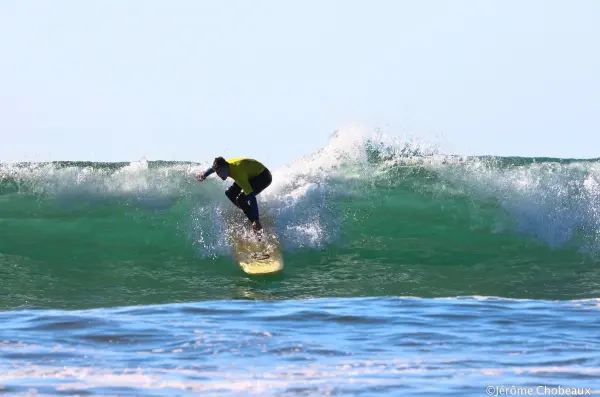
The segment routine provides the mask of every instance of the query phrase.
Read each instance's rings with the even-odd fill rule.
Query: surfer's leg
[[[265,170],[255,177],[249,180],[251,186],[255,195],[257,195],[270,185],[272,181],[272,176],[269,170],[266,167]]]
[[[241,208],[245,215],[250,219],[251,217],[251,210],[248,198],[245,193],[242,192],[237,198],[237,202],[236,205],[240,208]]]
[[[241,208],[238,204],[237,199],[241,192],[241,187],[236,183],[234,183],[226,190],[225,194],[234,205]]]

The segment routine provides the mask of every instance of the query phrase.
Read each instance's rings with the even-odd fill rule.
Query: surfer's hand
[[[197,181],[200,182],[204,181],[206,178],[204,174],[205,173],[201,173],[196,176]]]
[[[256,232],[262,230],[262,226],[260,222],[260,221],[257,220],[252,223],[253,231]]]

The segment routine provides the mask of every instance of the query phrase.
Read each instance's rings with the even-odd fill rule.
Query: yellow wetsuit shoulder
[[[248,158],[232,158],[227,160],[230,165],[230,171],[229,176],[242,188],[243,192],[247,195],[253,192],[253,190],[249,182],[249,179],[257,176],[265,170],[265,166],[263,164],[256,160]]]

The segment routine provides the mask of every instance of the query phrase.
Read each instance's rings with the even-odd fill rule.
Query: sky
[[[579,158],[600,157],[600,50],[600,2],[592,0],[561,1],[515,0],[492,1],[318,0],[292,1],[110,0],[2,0],[0,10],[0,162],[63,160],[115,161],[156,160],[207,161],[215,157],[253,157],[278,167],[325,146],[332,131],[351,128],[380,129],[394,136],[438,136],[443,141],[442,150],[456,154],[539,156]]]

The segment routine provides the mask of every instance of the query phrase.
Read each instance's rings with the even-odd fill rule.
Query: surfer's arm
[[[205,171],[197,175],[196,178],[199,182],[203,181],[210,175],[214,172],[214,169],[211,167]]]
[[[204,170],[203,177],[205,178],[212,174],[213,172],[214,174],[214,169],[211,167],[209,167],[205,172]]]

